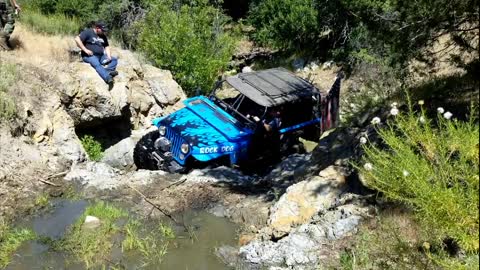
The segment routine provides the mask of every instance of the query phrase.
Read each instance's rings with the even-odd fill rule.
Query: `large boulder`
[[[319,175],[312,178],[307,181],[300,182],[289,187],[286,192],[272,208],[269,223],[275,237],[282,237],[288,234],[292,228],[299,225],[307,222],[316,214],[329,208],[346,188],[345,181],[345,177],[332,166],[321,171]]]
[[[141,63],[136,55],[126,50],[114,50],[113,54],[118,57],[118,69],[119,74],[115,79],[114,87],[109,87],[89,64],[76,61],[69,64],[67,69],[56,74],[60,89],[61,101],[77,127],[95,126],[117,118],[129,118],[135,129],[148,126],[152,118],[163,113],[163,108],[176,103],[186,97],[181,88],[174,80],[170,72],[156,68],[150,65]]]
[[[135,166],[133,158],[133,152],[136,144],[141,137],[154,129],[143,130],[133,131],[130,136],[111,146],[104,151],[103,156],[101,161],[113,167],[118,169],[129,170],[135,169]]]

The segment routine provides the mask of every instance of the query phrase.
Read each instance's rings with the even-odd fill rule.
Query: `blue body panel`
[[[228,114],[204,96],[200,96],[184,100],[186,107],[179,110],[163,118],[158,118],[153,121],[156,126],[163,125],[167,127],[167,137],[173,144],[172,148],[173,158],[183,166],[188,156],[192,156],[199,161],[209,161],[225,155],[230,155],[231,163],[236,163],[246,155],[245,151],[240,151],[247,148],[252,132],[252,131],[241,126],[236,119]],[[190,145],[190,152],[182,159],[179,158],[179,145],[186,142]]]

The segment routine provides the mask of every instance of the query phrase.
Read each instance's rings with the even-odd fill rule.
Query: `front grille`
[[[182,143],[183,145],[184,140],[176,133],[170,128],[167,128],[166,137],[170,140],[171,144],[171,149],[170,147],[173,156],[177,158],[178,158],[181,152],[180,151]]]

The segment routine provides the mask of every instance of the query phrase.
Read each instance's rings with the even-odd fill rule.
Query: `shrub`
[[[265,1],[260,1],[250,9],[250,21],[257,29],[253,36],[256,41],[262,44],[282,48],[290,48],[305,44],[310,42],[315,41],[317,33],[317,21],[318,13],[316,1],[306,0],[269,0]]]
[[[135,48],[137,42],[139,29],[138,28],[138,22],[145,18],[146,10],[143,3],[137,0],[109,0],[101,3],[97,10],[97,17],[102,19],[105,23],[111,27],[111,36],[122,43],[122,45],[128,48]]]
[[[154,1],[151,5],[148,13],[140,28],[139,47],[156,66],[170,70],[188,95],[194,95],[199,88],[203,94],[211,88],[219,73],[226,68],[234,49],[234,39],[222,30],[226,22],[226,18],[219,9],[208,4],[208,0],[201,0],[191,5],[184,4],[175,6],[172,1]]]
[[[404,203],[414,210],[417,218],[424,229],[430,236],[432,242],[440,243],[448,237],[454,239],[462,249],[468,252],[478,252],[479,244],[479,146],[478,142],[479,134],[478,121],[474,111],[468,122],[461,122],[457,120],[446,120],[452,115],[439,113],[437,119],[429,119],[422,107],[421,113],[417,113],[410,109],[408,113],[397,115],[395,119],[389,121],[387,127],[377,131],[386,147],[381,147],[366,143],[364,160],[365,166],[358,166],[368,185],[382,193],[389,199]]]
[[[87,153],[90,159],[94,161],[98,161],[102,158],[103,154],[103,148],[100,142],[97,141],[93,136],[89,135],[85,135],[81,138],[81,142],[83,147]]]
[[[17,79],[18,75],[17,76],[17,71],[14,65],[0,62],[0,79],[1,77],[0,84],[0,120],[8,119],[14,116],[16,112],[16,106],[14,101],[12,97],[10,96],[9,91],[10,89]]]
[[[274,48],[301,50],[306,48],[327,50],[323,45],[326,40],[333,45],[338,42],[343,43],[350,26],[346,23],[347,15],[342,7],[341,1],[309,0],[267,0],[263,1],[255,1],[252,5],[248,19],[256,29],[253,35],[254,40],[263,45],[273,46]]]

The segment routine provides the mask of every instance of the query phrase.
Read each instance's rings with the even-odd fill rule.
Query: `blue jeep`
[[[323,131],[336,126],[338,121],[339,97],[341,77],[337,77],[331,89],[325,93],[321,92],[309,82],[282,68],[265,70],[235,75],[218,82],[209,96],[197,96],[184,100],[185,107],[169,115],[154,119],[153,124],[159,129],[145,135],[137,144],[134,150],[134,160],[137,168],[154,170],[159,169],[175,172],[184,172],[191,168],[213,163],[248,167],[276,159],[293,152],[302,151],[303,146],[299,141],[299,137],[309,140],[318,140]],[[268,124],[273,118],[277,120],[274,128],[269,128]]]

